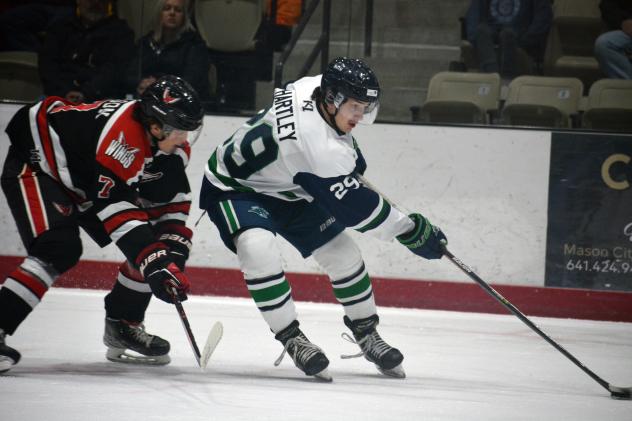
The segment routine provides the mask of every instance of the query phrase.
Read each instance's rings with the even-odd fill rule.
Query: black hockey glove
[[[180,302],[188,299],[186,294],[190,287],[190,283],[188,279],[181,271],[171,258],[165,244],[161,243],[154,243],[143,250],[136,262],[145,280],[149,285],[154,295],[160,299],[168,303],[174,303],[174,294]]]
[[[169,251],[169,256],[182,272],[185,270],[185,266],[189,256],[192,245],[191,238],[192,240],[193,233],[190,229],[182,225],[169,224],[159,228],[158,233],[158,241],[165,243],[168,247]]]
[[[447,244],[447,238],[439,228],[433,225],[424,217],[420,214],[414,213],[409,215],[411,219],[415,224],[412,230],[397,237],[397,240],[409,249],[415,254],[428,259],[440,259],[443,255],[443,249],[442,244]]]

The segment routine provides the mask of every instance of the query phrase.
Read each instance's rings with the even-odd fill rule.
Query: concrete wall
[[[354,135],[359,142],[369,164],[366,177],[393,201],[410,210],[420,211],[442,228],[449,238],[451,251],[490,282],[514,285],[543,286],[544,270],[550,132],[478,128],[453,128],[407,125],[374,125],[355,128]],[[363,252],[368,269],[374,276],[428,280],[467,281],[466,277],[446,260],[430,262],[416,257],[397,243],[387,243],[354,232]],[[188,171],[196,201],[205,163],[215,146],[226,138],[243,122],[244,118],[206,116],[202,136],[193,149],[193,155]],[[205,216],[196,228],[190,266],[238,268],[236,257],[223,246],[213,225]],[[0,202],[0,256],[25,255],[4,196]],[[319,273],[314,260],[304,261],[292,247],[280,239],[287,272]],[[113,244],[101,250],[85,236],[83,259],[119,261],[123,256]],[[5,129],[8,121],[18,107],[10,104],[0,104],[0,162],[4,162],[8,145]],[[189,223],[191,228],[201,213],[195,204]]]

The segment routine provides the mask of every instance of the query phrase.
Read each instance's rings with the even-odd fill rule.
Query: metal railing
[[[365,22],[364,47],[364,53],[365,57],[370,57],[372,52],[372,42],[373,22],[373,18],[374,0],[366,0]]]
[[[317,41],[299,73],[297,78],[301,78],[307,74],[315,61],[319,53],[321,56],[321,72],[324,71],[328,63],[330,24],[331,0],[323,0],[322,19],[322,26],[321,33]],[[321,0],[312,0],[308,7],[306,8],[300,21],[293,33],[291,38],[275,66],[274,79],[274,84],[275,88],[279,88],[283,86],[283,75],[284,67],[297,42]]]

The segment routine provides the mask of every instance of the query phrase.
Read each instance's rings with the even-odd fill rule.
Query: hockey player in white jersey
[[[373,123],[379,109],[380,88],[374,72],[360,59],[336,58],[322,75],[302,78],[284,89],[275,90],[272,105],[249,120],[214,152],[208,161],[199,202],[217,227],[226,246],[236,253],[249,291],[266,322],[284,348],[275,365],[279,364],[286,352],[305,374],[329,381],[328,360],[322,349],[310,342],[300,328],[290,286],[285,277],[280,254],[275,244],[275,234],[283,236],[305,257],[312,256],[329,276],[335,297],[345,310],[344,323],[353,332],[353,341],[359,345],[361,352],[355,356],[363,356],[387,376],[405,378],[402,353],[384,341],[376,330],[379,321],[370,279],[358,247],[344,229],[351,228],[387,241],[395,238],[414,253],[431,260],[442,257],[441,241],[446,241],[445,235],[420,214],[405,215],[390,205],[383,197],[360,182],[357,176],[365,171],[366,163],[351,132],[358,123]]]

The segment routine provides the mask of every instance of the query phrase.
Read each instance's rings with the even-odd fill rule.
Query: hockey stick
[[[194,336],[189,322],[186,313],[182,304],[178,298],[176,291],[172,288],[171,293],[173,300],[173,302],[176,308],[187,338],[192,349],[196,360],[199,366],[202,368],[201,361],[201,354],[198,346]]]
[[[632,387],[621,387],[615,386],[609,383],[588,368],[569,352],[551,338],[540,329],[517,308],[476,274],[466,265],[462,261],[457,258],[444,246],[443,250],[446,257],[487,292],[489,294],[540,336],[598,383],[610,392],[612,398],[628,400],[632,398]]]
[[[204,371],[208,364],[210,357],[214,351],[222,337],[223,333],[223,325],[219,321],[214,324],[208,336],[202,353],[201,354],[194,336],[187,316],[183,306],[177,295],[175,290],[171,288],[171,294],[180,319],[186,334],[187,338],[199,367]]]
[[[466,265],[452,254],[444,245],[443,250],[444,254],[447,258],[480,286],[489,294],[540,336],[603,387],[611,393],[611,397],[615,399],[629,400],[632,399],[632,387],[620,387],[612,385],[606,381],[584,365],[575,357],[541,330],[517,308],[477,275]],[[362,176],[358,174],[358,178],[368,187],[378,193],[393,206],[397,208],[397,206],[378,190]]]

